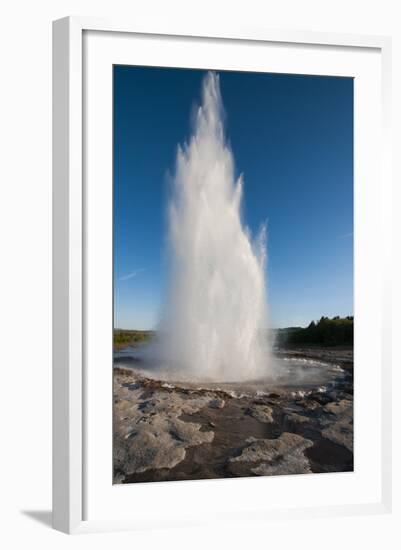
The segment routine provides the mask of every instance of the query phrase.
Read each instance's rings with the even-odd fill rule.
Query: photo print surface
[[[113,451],[113,483],[127,483],[353,471],[353,78],[128,66],[116,65],[113,69]]]

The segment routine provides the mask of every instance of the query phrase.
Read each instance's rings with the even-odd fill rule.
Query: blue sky
[[[267,219],[268,233],[268,263],[267,276],[271,327],[303,325],[322,316],[353,315],[353,79],[346,78],[223,71],[219,73],[222,97],[226,115],[226,131],[235,159],[237,174],[244,174],[243,220],[254,235]],[[146,329],[156,327],[166,276],[164,252],[169,176],[173,172],[177,145],[190,137],[192,112],[200,100],[201,82],[206,71],[122,66],[114,66],[114,327],[119,328]]]

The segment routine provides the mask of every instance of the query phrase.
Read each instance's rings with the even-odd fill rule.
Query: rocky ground
[[[265,392],[254,388],[242,391],[212,387],[200,387],[162,382],[145,376],[134,369],[114,366],[114,483],[120,483],[267,475],[352,471],[353,467],[353,363],[351,350],[317,349],[282,350],[277,352],[287,356],[308,357],[335,362],[343,369],[336,380],[327,387],[308,388],[306,392],[283,386]]]

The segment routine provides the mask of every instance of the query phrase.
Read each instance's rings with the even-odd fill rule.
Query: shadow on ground
[[[51,510],[22,510],[21,513],[26,516],[34,520],[39,523],[48,527],[52,527],[52,514]]]

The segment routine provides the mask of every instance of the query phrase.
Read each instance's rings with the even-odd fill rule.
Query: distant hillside
[[[276,334],[276,342],[278,345],[293,344],[318,344],[327,346],[334,345],[353,345],[353,326],[354,320],[353,316],[349,316],[342,318],[336,316],[331,319],[327,317],[322,317],[318,322],[312,321],[307,328],[297,327],[292,327],[281,329],[277,329]]]
[[[127,345],[135,345],[150,340],[155,333],[153,332],[155,331],[136,330],[114,329],[113,338],[113,342],[115,347],[123,347]]]
[[[331,319],[327,317],[322,317],[318,322],[312,321],[307,328],[297,327],[290,327],[272,330],[274,337],[275,343],[280,346],[285,345],[299,344],[333,346],[336,345],[353,345],[353,326],[354,320],[353,316],[349,316],[342,318],[338,316]],[[136,345],[150,340],[156,333],[150,330],[136,330],[114,329],[113,342],[115,348],[122,348],[129,345]]]

